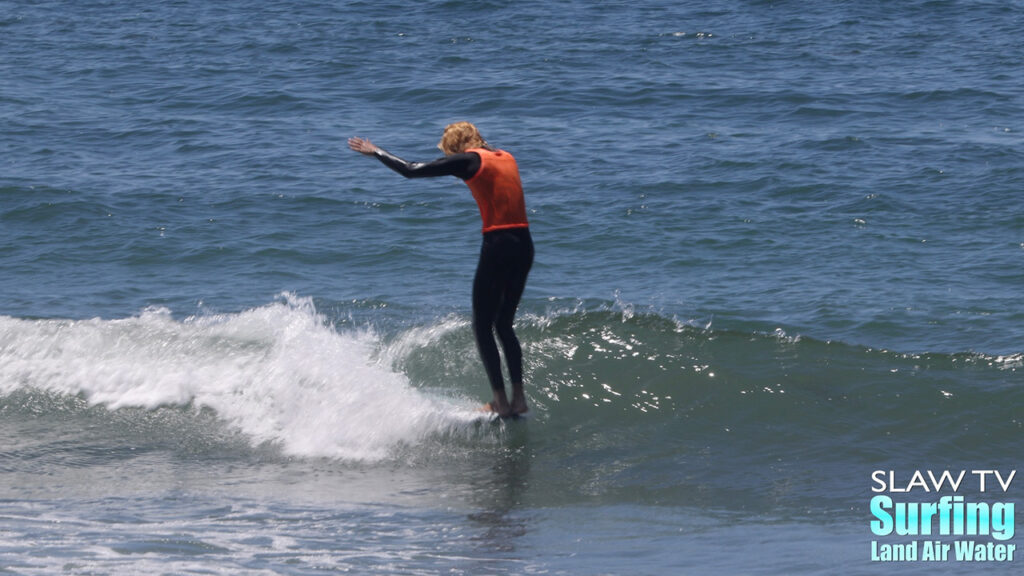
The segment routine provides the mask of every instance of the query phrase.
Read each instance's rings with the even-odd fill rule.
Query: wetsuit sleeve
[[[435,177],[444,176],[455,176],[464,180],[472,178],[480,168],[481,161],[479,155],[473,152],[455,154],[430,162],[408,162],[379,148],[374,154],[381,162],[396,172],[407,178]]]

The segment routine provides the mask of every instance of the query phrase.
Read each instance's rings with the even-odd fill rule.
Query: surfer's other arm
[[[480,168],[480,156],[472,152],[453,154],[431,162],[409,162],[394,155],[373,144],[367,139],[353,137],[348,140],[348,144],[351,149],[362,154],[374,156],[384,164],[396,172],[407,178],[414,178],[448,176],[455,176],[464,180],[472,178]]]

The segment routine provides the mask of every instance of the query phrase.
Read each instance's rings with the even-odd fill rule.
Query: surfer
[[[534,248],[529,230],[521,181],[516,161],[508,152],[492,147],[484,140],[475,126],[467,121],[447,125],[438,146],[446,156],[431,162],[408,162],[383,150],[366,139],[353,137],[348,140],[349,148],[364,155],[374,156],[385,165],[407,178],[454,176],[465,181],[478,205],[483,223],[483,240],[472,292],[473,328],[477,346],[493,393],[493,400],[484,407],[504,418],[528,412],[524,390],[521,346],[513,328],[513,320],[534,258]],[[495,333],[505,353],[512,387],[512,401],[508,400],[501,368]]]

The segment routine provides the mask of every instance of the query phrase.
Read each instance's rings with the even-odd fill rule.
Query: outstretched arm
[[[349,148],[361,154],[374,156],[384,164],[396,172],[407,178],[447,176],[455,176],[465,180],[472,178],[480,168],[480,156],[473,152],[455,154],[430,162],[408,162],[387,152],[375,145],[367,139],[353,137],[348,140]]]

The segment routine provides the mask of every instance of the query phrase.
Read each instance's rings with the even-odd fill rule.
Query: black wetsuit
[[[519,304],[534,257],[534,247],[528,227],[495,230],[484,233],[479,260],[473,284],[473,326],[476,343],[492,389],[497,390],[504,388],[499,355],[494,336],[496,332],[504,351],[512,384],[522,384],[522,349],[513,327],[514,315]],[[374,154],[382,163],[407,178],[453,176],[468,181],[481,169],[481,157],[473,152],[454,154],[428,163],[408,162],[381,149]]]

